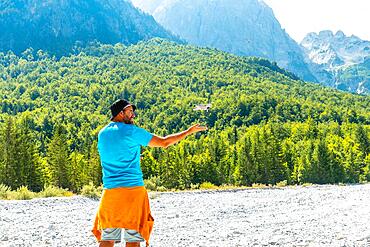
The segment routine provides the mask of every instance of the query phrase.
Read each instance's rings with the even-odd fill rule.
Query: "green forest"
[[[260,58],[235,56],[218,50],[178,44],[161,39],[154,39],[129,46],[93,43],[86,48],[81,48],[73,54],[58,59],[41,50],[28,49],[18,56],[11,52],[0,53],[0,183],[15,189],[25,185],[33,191],[41,191],[45,186],[52,185],[78,192],[83,186],[92,182],[98,187],[101,183],[101,170],[97,146],[97,135],[100,129],[109,122],[109,105],[118,98],[126,98],[138,106],[136,124],[155,134],[162,136],[186,129],[194,123],[208,124],[209,130],[189,137],[178,144],[167,149],[153,148],[143,148],[141,164],[145,179],[151,179],[164,188],[185,189],[204,182],[209,182],[218,185],[228,184],[232,185],[275,184],[284,181],[288,184],[356,183],[370,181],[370,97],[348,93],[302,81],[293,74],[278,67],[275,63]],[[192,110],[196,104],[212,103],[209,111],[200,112]]]

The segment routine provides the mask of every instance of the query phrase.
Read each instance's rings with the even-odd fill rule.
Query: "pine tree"
[[[306,120],[305,125],[306,123],[306,130],[305,137],[308,139],[316,139],[318,135],[318,127],[314,120],[310,117]]]
[[[365,161],[365,157],[369,154],[370,154],[370,141],[363,126],[361,125],[356,125],[355,132],[355,139],[359,146],[359,150],[361,151],[362,155],[361,159],[362,161],[360,165],[360,169],[363,170],[366,165],[364,161]]]
[[[287,181],[289,177],[289,171],[288,167],[286,163],[281,162],[280,156],[281,150],[281,142],[278,137],[280,133],[277,130],[275,125],[273,124],[267,124],[266,127],[268,137],[267,156],[269,156],[270,169],[269,182],[269,183],[274,184],[278,182],[286,180]]]
[[[192,174],[192,167],[190,163],[189,144],[190,140],[184,140],[175,146],[176,158],[176,159],[178,166],[179,175],[179,179],[180,189],[181,187],[185,188],[189,188],[191,184]]]
[[[257,182],[259,177],[258,170],[258,168],[253,161],[252,154],[251,155],[252,149],[252,145],[249,136],[245,136],[242,143],[241,144],[239,152],[238,162],[238,166],[240,170],[240,174],[242,181],[240,182],[244,185],[252,185],[252,184]]]
[[[329,135],[326,137],[327,147],[330,159],[331,166],[330,179],[333,183],[344,182],[345,182],[345,173],[344,166],[342,158],[343,154],[342,147],[343,138],[336,134],[332,134],[334,135]]]
[[[76,151],[75,151],[70,154],[69,160],[68,175],[68,183],[69,187],[72,191],[77,192],[81,189],[83,185],[87,185],[89,182],[88,178],[87,163],[85,159],[84,160],[84,156]]]
[[[294,169],[294,153],[296,152],[294,148],[295,147],[292,141],[288,138],[288,139],[283,140],[280,145],[281,149],[280,150],[279,156],[280,162],[282,165],[282,166],[286,167],[287,177],[287,181],[290,185],[291,181],[291,176],[289,176],[293,173]]]
[[[97,141],[94,141],[90,146],[89,156],[88,163],[88,177],[89,181],[92,181],[95,186],[99,186],[102,182],[102,171],[100,159],[97,146]]]
[[[1,169],[0,178],[0,182],[14,189],[19,185],[19,180],[16,173],[17,168],[16,165],[16,136],[13,118],[11,117],[7,117],[4,124],[1,135],[1,150],[0,171]]]
[[[156,161],[149,150],[147,150],[143,152],[141,157],[141,167],[143,174],[144,179],[147,179],[151,177],[157,176],[159,175],[158,166]]]
[[[300,182],[303,183],[311,183],[315,182],[315,169],[313,166],[313,158],[314,146],[313,141],[309,139],[303,142],[304,146],[301,148],[303,149],[301,153],[300,152],[301,158],[300,156],[298,166],[301,173]]]
[[[370,154],[368,154],[365,158],[364,163],[365,161],[365,166],[363,170],[363,181],[365,181],[370,182]]]
[[[271,135],[271,133],[268,125],[265,125],[258,130],[260,134],[259,145],[259,149],[260,153],[257,157],[261,165],[260,168],[260,172],[262,176],[262,178],[261,183],[268,184],[273,184],[276,182],[274,177],[277,175],[275,170],[275,165],[278,155],[277,156],[275,141]]]
[[[231,145],[229,151],[232,153],[228,155],[229,169],[228,167],[229,172],[228,175],[228,179],[227,183],[232,184],[236,184],[240,178],[240,172],[238,169],[237,173],[235,173],[238,166],[238,153],[237,148],[238,136],[238,132],[236,126],[233,127],[233,132],[231,138],[229,138],[231,141]]]
[[[324,140],[318,140],[315,144],[313,155],[312,166],[312,182],[320,184],[328,183],[332,183],[331,176],[332,171],[330,158],[329,153],[327,149],[326,144]]]
[[[40,191],[43,187],[41,176],[42,176],[38,162],[39,160],[37,147],[36,138],[32,132],[31,127],[35,125],[32,119],[26,116],[22,118],[17,126],[16,137],[17,163],[17,176],[19,180],[19,186],[23,185],[34,191]]]
[[[343,154],[344,160],[343,160],[346,176],[346,182],[353,183],[358,183],[360,179],[362,158],[361,160],[362,154],[360,150],[359,145],[360,144],[355,143],[348,135],[347,137],[343,139]]]
[[[212,136],[210,140],[209,147],[210,154],[212,161],[216,167],[217,171],[217,176],[212,180],[214,181],[208,181],[218,185],[220,185],[225,182],[229,172],[228,169],[228,165],[225,161],[226,150],[226,146],[221,136],[216,134],[212,134]]]
[[[66,135],[64,133],[64,129],[60,126],[56,126],[53,136],[48,145],[47,152],[47,161],[49,165],[52,175],[53,184],[60,187],[65,188],[69,188],[68,172],[70,165],[69,155]]]
[[[176,188],[179,186],[179,182],[178,177],[179,179],[179,175],[177,172],[177,165],[175,160],[176,156],[174,151],[170,147],[161,158],[160,163],[160,178],[162,178],[163,185],[167,188]]]

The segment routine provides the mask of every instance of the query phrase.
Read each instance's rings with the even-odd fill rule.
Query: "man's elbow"
[[[153,147],[168,148],[171,144],[171,142],[165,137],[154,137],[156,138],[152,140],[149,144],[149,146]]]
[[[170,146],[171,146],[171,143],[166,139],[164,139],[162,145],[162,147],[166,149]]]

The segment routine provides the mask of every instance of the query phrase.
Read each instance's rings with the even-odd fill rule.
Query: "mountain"
[[[144,11],[153,15],[155,19],[167,29],[180,36],[192,44],[209,47],[217,48],[221,50],[239,55],[248,56],[256,56],[266,58],[277,62],[278,65],[295,73],[302,78],[309,81],[316,81],[304,60],[303,54],[299,45],[282,29],[271,8],[266,5],[263,1],[257,0],[204,0],[200,1],[196,0],[156,0],[152,1],[138,0],[132,0],[133,4]]]
[[[35,50],[42,49],[58,56],[64,55],[70,53],[76,44],[80,46],[96,40],[102,43],[114,44],[120,42],[124,44],[134,44],[141,40],[145,40],[154,37],[160,37],[178,41],[178,38],[172,35],[156,22],[153,17],[135,8],[129,1],[123,0],[91,0],[87,1],[81,0],[51,0],[47,1],[39,0],[15,0],[13,1],[0,1],[0,51],[6,51],[11,50],[18,54],[31,47]]]
[[[353,35],[349,37],[345,35],[341,30],[334,34],[332,31],[326,30],[318,33],[310,33],[302,40],[301,45],[310,62],[311,69],[318,80],[326,85],[340,89],[358,93],[370,93],[370,41],[365,41]]]

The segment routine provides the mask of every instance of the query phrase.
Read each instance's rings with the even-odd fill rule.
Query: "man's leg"
[[[126,242],[126,247],[140,247],[140,242]]]
[[[140,235],[140,233],[135,230],[125,229],[124,234],[124,238],[126,242],[126,247],[140,247],[140,242],[145,242],[144,238]]]
[[[99,245],[99,247],[113,247],[114,245],[114,241],[101,241]]]
[[[106,229],[102,229],[102,234],[100,243],[99,247],[113,247],[116,241],[118,244],[121,240],[121,235],[122,229],[120,228],[104,228]]]

